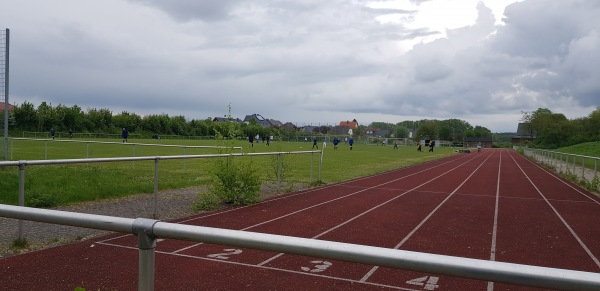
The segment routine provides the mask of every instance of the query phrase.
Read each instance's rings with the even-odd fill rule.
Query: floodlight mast
[[[4,89],[4,95],[5,99],[4,104],[4,159],[7,160],[8,158],[8,123],[9,117],[8,119],[9,109],[9,39],[10,31],[8,28],[5,30],[4,45]]]

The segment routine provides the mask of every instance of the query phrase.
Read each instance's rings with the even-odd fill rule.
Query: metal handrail
[[[110,142],[102,141],[73,140],[38,139],[34,138],[9,138],[11,142],[11,151],[10,155],[12,160],[13,154],[13,145],[14,140],[21,141],[41,141],[45,142],[45,157],[47,160],[47,148],[48,142],[52,142],[63,143],[63,142],[80,143],[86,144],[86,158],[89,158],[89,144],[116,144],[128,146],[132,146],[135,151],[135,146],[143,146],[164,147],[168,147],[183,148],[185,156],[187,148],[194,148],[217,149],[233,149],[238,150],[243,154],[243,148],[238,146],[229,147],[227,146],[195,146],[181,145],[159,144],[135,143]]]
[[[567,290],[600,290],[600,273],[587,272],[467,258],[416,252],[369,246],[261,233],[178,224],[142,218],[135,219],[34,208],[5,205],[0,205],[0,216],[11,218],[90,228],[134,234],[138,236],[139,259],[138,290],[154,290],[155,250],[158,238],[165,238],[217,244],[339,260],[437,274],[536,287]]]
[[[276,152],[250,153],[211,154],[197,155],[154,156],[130,157],[97,158],[75,159],[39,160],[4,161],[0,161],[0,167],[9,166],[19,166],[19,205],[24,207],[25,195],[24,187],[25,181],[25,166],[40,165],[74,164],[83,163],[121,162],[130,161],[143,161],[154,160],[154,195],[153,218],[158,217],[157,213],[158,203],[158,166],[160,160],[188,159],[203,158],[235,157],[252,156],[262,156],[275,155],[279,156],[287,154],[308,154],[321,153],[319,162],[318,175],[319,183],[321,180],[321,170],[323,150],[312,150],[310,151]],[[18,237],[20,240],[23,236],[23,224],[19,220],[18,231]],[[311,157],[310,176],[310,182],[312,185],[312,176],[313,166]],[[278,183],[280,179],[280,169],[278,171]],[[277,163],[281,163],[280,157]],[[278,170],[282,166],[278,165]]]

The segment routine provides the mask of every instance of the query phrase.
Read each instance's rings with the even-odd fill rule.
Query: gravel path
[[[107,231],[27,221],[23,221],[24,236],[29,244],[24,248],[15,248],[10,246],[18,236],[18,219],[0,218],[0,258],[6,257],[91,238],[97,236],[111,233]],[[153,218],[154,208],[154,194],[139,194],[123,198],[81,203],[51,209],[83,213],[132,218]],[[190,188],[158,191],[157,215],[159,220],[164,221],[185,217],[195,214],[192,208],[198,194],[206,188],[203,187],[192,187]],[[261,192],[264,198],[277,195],[278,191],[274,185],[263,185]],[[301,185],[288,186],[284,188],[288,191],[294,191],[302,189]]]

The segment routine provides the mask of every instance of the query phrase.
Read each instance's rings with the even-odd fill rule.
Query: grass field
[[[152,193],[154,189],[154,161],[96,163],[63,165],[27,166],[25,174],[25,197],[26,205],[46,206],[63,205],[76,202],[118,197],[142,193]],[[96,139],[92,141],[80,140],[13,140],[10,144],[10,160],[32,160],[148,156],[194,155],[220,153],[218,149],[194,148],[190,146],[221,146],[218,140],[131,140],[125,145],[120,140]],[[347,144],[341,143],[335,151],[332,144],[328,144],[324,151],[320,176],[322,183],[333,183],[420,163],[454,154],[453,148],[436,147],[434,153],[416,151],[416,147],[401,145],[397,151],[391,145],[385,146],[365,145],[356,142],[352,151]],[[215,159],[187,159],[185,160],[163,160],[159,162],[159,189],[173,189],[205,185],[214,177],[210,172]],[[289,183],[301,183],[310,186],[312,165],[312,182],[318,181],[320,155],[316,154],[282,155],[283,181]],[[0,167],[0,203],[17,205],[18,201],[18,191],[19,171],[17,167]],[[238,141],[233,145],[243,147],[243,153],[305,151],[311,149],[313,143],[293,142],[274,142],[269,146],[263,143],[256,144],[251,148],[246,141]],[[259,157],[244,157],[252,160],[264,181],[275,181],[277,176],[278,156],[261,156]],[[182,147],[172,147],[145,145],[141,144],[177,145]],[[322,142],[318,149],[322,149]]]

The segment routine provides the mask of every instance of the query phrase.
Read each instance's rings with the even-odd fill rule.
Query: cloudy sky
[[[141,115],[152,114],[184,115],[188,120],[227,115],[230,104],[234,118],[256,113],[268,118],[304,125],[337,125],[339,121],[356,119],[363,125],[376,121],[396,123],[405,120],[458,118],[497,132],[514,132],[523,112],[546,108],[571,118],[585,117],[600,105],[600,0],[393,0],[389,1],[345,0],[101,0],[0,0],[0,29],[10,28],[10,102],[20,104],[26,101],[38,106],[42,101],[83,108],[110,109],[115,114],[126,111]]]

